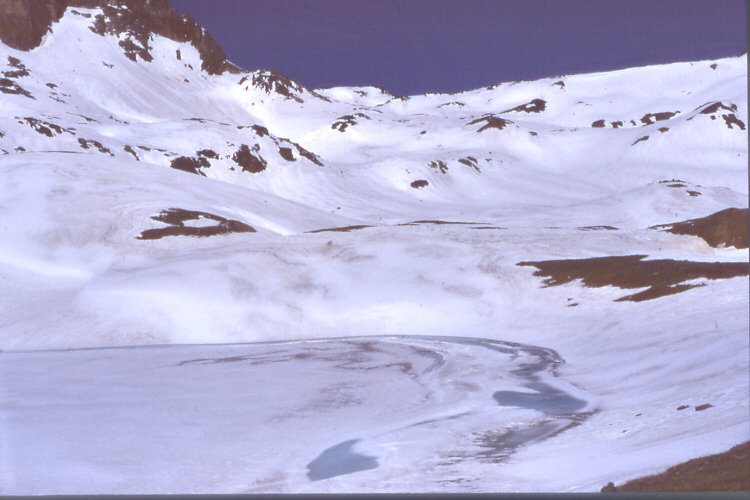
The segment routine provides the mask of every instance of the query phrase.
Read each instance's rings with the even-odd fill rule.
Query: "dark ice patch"
[[[307,465],[308,472],[307,477],[312,481],[316,481],[338,476],[366,470],[374,469],[378,467],[378,463],[375,457],[359,454],[352,451],[353,446],[359,441],[355,439],[342,442],[325,450],[316,458]]]
[[[583,408],[588,404],[584,401],[576,398],[562,391],[556,389],[546,384],[537,382],[536,384],[527,384],[538,386],[539,392],[530,393],[515,391],[496,391],[492,396],[500,406],[508,406],[536,410],[552,416],[570,415]]]

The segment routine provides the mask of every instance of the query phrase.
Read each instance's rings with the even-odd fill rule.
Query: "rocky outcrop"
[[[63,1],[41,0],[0,0],[0,40],[13,49],[28,51],[38,46],[51,25],[60,19],[65,11],[67,4]]]
[[[748,248],[749,243],[749,221],[747,208],[729,208],[704,217],[670,224],[651,226],[650,229],[660,230],[680,235],[688,235],[701,237],[708,245],[715,248],[722,247],[734,247],[739,249]]]
[[[201,57],[203,70],[210,74],[220,74],[226,72],[241,72],[238,68],[228,61],[221,48],[206,30],[200,27],[189,15],[183,16],[172,7],[168,0],[0,0],[0,41],[15,49],[27,51],[36,48],[53,23],[60,19],[67,8],[102,8],[102,14],[96,15],[91,30],[101,35],[110,34],[117,35],[126,34],[126,38],[120,43],[129,58],[151,61],[148,42],[151,34],[163,36],[177,42],[189,43],[197,49]]]

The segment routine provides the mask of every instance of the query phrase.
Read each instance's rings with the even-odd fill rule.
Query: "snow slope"
[[[629,293],[613,286],[593,288],[574,282],[550,288],[519,262],[629,255],[702,262],[748,262],[748,249],[713,248],[700,238],[652,230],[651,226],[702,217],[729,207],[747,208],[747,60],[739,57],[507,83],[463,93],[397,97],[375,87],[308,89],[270,70],[208,75],[194,46],[154,35],[148,41],[151,63],[122,51],[123,34],[100,34],[90,29],[101,10],[70,8],[38,47],[27,52],[0,45],[0,264],[0,376],[4,387],[0,409],[0,471],[0,492],[10,494],[131,492],[348,491],[393,491],[597,491],[602,485],[656,472],[693,457],[721,451],[748,439],[748,276],[692,281],[703,286],[641,302],[615,300]],[[431,439],[371,450],[380,467],[306,483],[304,476],[239,484],[211,472],[185,490],[178,479],[204,465],[197,463],[139,486],[127,481],[130,461],[143,459],[138,447],[118,449],[124,460],[95,467],[100,483],[34,482],[23,469],[34,461],[18,451],[35,442],[35,433],[15,434],[34,414],[20,402],[48,383],[23,375],[31,367],[59,371],[61,387],[85,383],[98,398],[111,390],[96,379],[108,369],[94,363],[82,378],[65,368],[70,348],[191,344],[197,359],[216,348],[195,345],[300,340],[376,335],[469,337],[544,346],[565,359],[556,376],[586,394],[594,410],[580,425],[518,449],[500,464],[461,463],[459,475],[474,482],[441,482],[446,468],[423,474],[398,475],[386,464],[423,460]],[[147,410],[171,391],[191,391],[193,378],[187,377],[138,401]],[[338,416],[276,429],[304,437],[309,426],[335,426],[351,416]],[[324,440],[284,451],[315,457]],[[68,474],[76,462],[61,447],[57,471]],[[183,350],[127,350],[167,360]],[[210,238],[185,235],[185,226],[216,229]],[[114,360],[121,351],[106,349],[85,354]],[[256,456],[268,455],[275,445],[255,443]],[[376,373],[362,385],[362,394],[378,384]],[[254,458],[225,469],[246,472]],[[38,430],[54,432],[55,422],[38,421]],[[272,377],[274,372],[256,368],[248,377]],[[77,402],[68,400],[55,403],[74,412]],[[224,386],[218,372],[204,383]],[[115,367],[113,377],[125,377],[128,369]],[[287,360],[291,374],[305,369]],[[331,371],[322,386],[339,376]],[[40,395],[39,408],[52,403]],[[217,442],[232,438],[229,429]]]

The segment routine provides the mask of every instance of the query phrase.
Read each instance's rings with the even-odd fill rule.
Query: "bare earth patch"
[[[310,231],[307,231],[307,233],[334,232],[349,232],[355,230],[364,229],[362,228],[374,227],[367,225],[354,225],[350,226],[332,228],[328,228]]]
[[[610,483],[602,489],[602,492],[686,492],[693,491],[697,492],[716,491],[750,491],[750,441],[736,446],[724,453],[697,458],[672,467],[663,473],[633,480],[617,487]]]
[[[251,226],[236,220],[229,220],[223,217],[208,213],[174,208],[170,208],[151,218],[169,225],[167,227],[144,230],[137,239],[145,240],[160,239],[167,236],[188,236],[205,237],[223,234],[242,232],[257,232]],[[212,221],[217,224],[196,226],[184,225],[189,221],[201,221],[204,220]]]
[[[561,285],[580,279],[585,287],[595,287],[614,286],[624,289],[649,288],[643,291],[616,299],[616,301],[642,301],[682,292],[703,285],[697,284],[688,284],[684,282],[701,278],[715,280],[748,275],[748,264],[741,262],[697,262],[666,259],[642,261],[647,255],[632,255],[628,256],[615,256],[579,259],[552,260],[532,262],[518,262],[517,266],[532,266],[538,269],[533,275],[546,277],[542,284],[546,287]]]
[[[675,223],[652,226],[649,229],[657,229],[681,235],[690,235],[697,236],[705,240],[707,244],[713,247],[723,246],[728,247],[732,246],[739,249],[748,248],[749,233],[748,224],[749,226],[748,209],[729,208],[704,217]]]
[[[398,224],[399,226],[410,225],[426,224],[441,225],[471,225],[484,224],[479,222],[456,222],[452,221],[432,220],[419,220],[413,221],[408,223]]]

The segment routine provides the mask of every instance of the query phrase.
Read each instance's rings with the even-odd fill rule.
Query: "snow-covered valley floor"
[[[151,60],[122,51],[130,34],[94,29],[100,9],[67,10],[38,47],[26,52],[0,44],[0,322],[0,494],[319,492],[597,491],[609,481],[620,483],[699,456],[721,452],[750,439],[750,384],[747,247],[741,226],[727,221],[747,216],[747,56],[499,84],[467,93],[398,97],[374,87],[307,89],[271,71],[207,75],[196,47],[151,34],[146,44]]]

